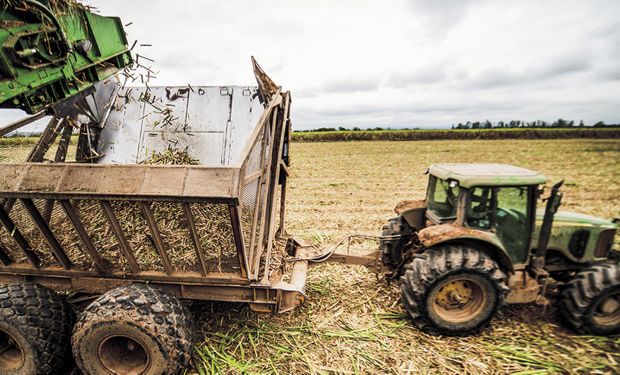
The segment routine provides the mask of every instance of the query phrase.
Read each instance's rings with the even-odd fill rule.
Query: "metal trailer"
[[[66,107],[60,118],[52,118],[32,148],[22,155],[27,162],[14,162],[21,141],[2,137],[41,118],[39,113],[0,128],[0,186],[0,371],[21,374],[58,372],[71,348],[77,366],[86,374],[115,373],[166,374],[179,372],[189,363],[193,339],[191,317],[179,299],[249,303],[253,311],[281,313],[294,309],[304,302],[308,265],[327,260],[375,267],[378,263],[378,250],[364,257],[332,252],[313,257],[295,240],[287,239],[284,220],[289,159],[291,95],[276,85],[253,60],[258,87],[122,87],[113,78],[99,83],[94,95]],[[198,165],[152,165],[144,162],[171,150],[182,150]],[[86,306],[73,324],[71,310],[64,299],[75,305]]]
[[[285,233],[284,220],[291,126],[290,114],[291,94],[280,89],[255,63],[258,87],[175,87],[121,88],[112,79],[100,83],[95,97],[88,100],[92,111],[86,122],[83,114],[51,120],[25,163],[0,163],[0,284],[29,281],[58,290],[82,294],[99,294],[116,287],[135,282],[147,283],[187,299],[250,303],[253,310],[280,312],[291,310],[304,302],[307,261],[293,263],[291,275],[270,278],[269,270],[277,235]],[[151,151],[160,151],[173,144],[177,148],[186,148],[201,165],[141,165]],[[164,206],[177,213],[186,242],[184,250],[174,249],[166,240],[169,233],[158,225],[159,210]],[[150,264],[142,263],[132,247],[140,241],[149,241],[159,257]],[[141,226],[130,233],[118,216],[124,216],[120,211],[131,209]],[[82,123],[76,150],[68,151],[76,121]],[[217,224],[204,223],[210,213],[217,217]],[[114,236],[111,246],[103,236]],[[86,254],[78,261],[71,254]],[[66,160],[75,153],[77,163]],[[104,220],[84,220],[86,216]],[[19,122],[19,126],[29,123],[27,119]],[[16,129],[14,123],[4,129]],[[178,261],[178,255],[190,260]]]

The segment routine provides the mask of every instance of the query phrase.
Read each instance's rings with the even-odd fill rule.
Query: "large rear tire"
[[[138,374],[143,375],[178,374],[189,364],[193,343],[193,333],[190,314],[175,296],[149,286],[140,284],[134,284],[109,291],[90,304],[79,318],[75,326],[72,341],[73,352],[77,365],[84,374]]]
[[[396,270],[400,265],[401,267],[405,255],[412,247],[412,241],[414,230],[404,219],[402,216],[390,219],[388,223],[382,227],[382,235],[383,239],[380,242],[380,246],[382,257],[382,263],[391,270]]]
[[[69,350],[70,342],[71,326],[73,322],[73,313],[70,306],[57,294],[53,291],[37,284],[27,283],[0,286],[0,374],[14,375],[55,374],[60,372],[66,360],[71,355]]]
[[[506,275],[502,272],[497,263],[485,254],[475,249],[459,245],[443,245],[418,255],[407,265],[402,281],[402,296],[405,308],[417,326],[431,333],[442,333],[452,335],[464,335],[477,331],[489,322],[499,306],[502,305],[508,289],[506,285]]]
[[[583,334],[591,334],[605,336],[614,335],[620,333],[620,265],[609,263],[595,265],[589,269],[581,271],[566,286],[562,291],[559,302],[559,310],[566,322],[576,331]]]

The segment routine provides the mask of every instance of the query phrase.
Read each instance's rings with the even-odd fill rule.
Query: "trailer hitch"
[[[303,257],[292,257],[285,260],[289,262],[306,261],[312,264],[318,264],[328,262],[363,266],[374,270],[376,275],[378,276],[387,270],[383,265],[381,261],[381,253],[378,248],[372,251],[362,254],[352,254],[351,249],[352,242],[357,239],[358,240],[377,241],[398,239],[402,235],[379,236],[359,234],[353,234],[345,237],[335,245],[325,248],[320,248],[316,245],[308,244],[297,238],[291,238],[287,244],[287,250],[289,255],[295,254],[295,249],[302,248],[313,248],[317,250],[317,254]],[[340,250],[341,249],[346,243],[346,249]]]

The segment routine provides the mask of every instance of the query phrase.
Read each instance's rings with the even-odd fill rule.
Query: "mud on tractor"
[[[383,265],[402,281],[402,296],[404,307],[417,325],[432,332],[460,335],[475,331],[487,324],[503,303],[527,303],[554,298],[565,321],[577,332],[600,335],[610,335],[620,333],[620,267],[616,252],[612,248],[618,220],[611,221],[576,213],[558,211],[561,201],[561,181],[552,187],[544,210],[537,210],[537,202],[544,191],[539,187],[547,182],[546,177],[533,171],[513,166],[497,164],[436,164],[428,169],[429,181],[425,201],[402,201],[395,209],[398,215],[383,227],[383,238],[380,244]]]

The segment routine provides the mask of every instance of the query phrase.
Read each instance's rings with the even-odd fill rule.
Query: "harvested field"
[[[339,265],[321,265],[309,271],[307,304],[292,313],[276,316],[255,314],[243,305],[211,303],[195,307],[200,333],[193,363],[196,373],[288,373],[347,374],[394,373],[426,374],[441,373],[484,374],[505,373],[537,374],[558,373],[592,373],[611,374],[620,371],[620,339],[580,336],[562,327],[556,318],[554,309],[530,305],[505,307],[492,325],[478,336],[455,338],[429,336],[412,327],[401,306],[398,284],[387,285],[365,269]],[[400,199],[422,199],[427,179],[421,174],[429,164],[439,162],[507,162],[538,170],[548,175],[554,181],[565,177],[565,209],[608,217],[620,217],[620,186],[616,182],[620,177],[620,140],[525,140],[475,141],[308,143],[295,143],[292,147],[292,175],[287,207],[288,231],[309,241],[332,245],[350,233],[378,234],[383,222],[393,215],[392,209]],[[375,245],[367,244],[363,250],[370,250]]]
[[[215,303],[195,304],[193,310],[198,322],[197,348],[190,373],[317,373],[321,374],[336,373],[452,373],[475,374],[511,373],[534,374],[557,373],[617,373],[620,369],[620,339],[580,336],[562,327],[556,318],[554,309],[531,305],[505,307],[492,325],[478,336],[455,338],[431,336],[423,333],[413,327],[401,308],[399,286],[395,284],[388,285],[366,269],[339,265],[320,265],[310,271],[308,281],[308,298],[306,304],[294,312],[277,316],[253,313],[244,305]],[[421,174],[429,164],[439,162],[507,162],[538,170],[548,175],[552,181],[566,178],[564,208],[605,217],[620,217],[620,186],[616,182],[620,177],[620,140],[582,140],[535,140],[378,142],[293,143],[291,152],[292,162],[287,219],[288,231],[311,242],[324,245],[334,244],[350,233],[378,234],[383,223],[394,214],[392,209],[400,199],[423,199],[427,178]],[[355,246],[360,250],[372,250],[374,243]],[[174,217],[168,222],[171,228],[179,226]]]

